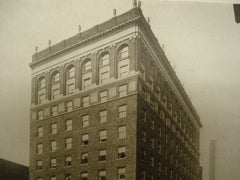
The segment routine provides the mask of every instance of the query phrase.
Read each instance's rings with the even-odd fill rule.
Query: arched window
[[[92,65],[90,60],[88,60],[84,65],[84,72],[86,72],[92,69],[91,65],[92,67]]]
[[[122,46],[124,47],[120,48],[118,55],[118,77],[120,78],[128,75],[129,73],[129,58],[128,60],[129,55],[128,50],[128,46]]]
[[[108,78],[109,80],[110,74],[109,59],[109,54],[105,54],[101,56],[99,60],[99,82],[100,84],[103,83],[107,82]]]
[[[91,86],[92,82],[92,64],[90,59],[85,60],[82,64],[82,89],[85,89]]]
[[[53,77],[53,82],[59,82],[60,78],[60,77],[59,73],[55,73]]]
[[[37,85],[37,91],[38,103],[40,104],[45,100],[46,96],[46,81],[44,77],[41,77],[38,82]]]
[[[73,94],[75,89],[75,67],[73,66],[71,66],[67,68],[66,73],[66,92],[67,96],[69,94]]]
[[[73,66],[67,69],[67,79],[72,78],[75,76],[75,68]]]
[[[59,72],[54,72],[51,77],[51,99],[55,99],[58,98],[58,97],[60,93],[60,76]]]
[[[121,59],[129,57],[128,56],[128,46],[126,46],[122,48],[120,52],[120,57]]]
[[[44,78],[42,78],[39,82],[39,89],[44,88],[46,86],[46,82]]]

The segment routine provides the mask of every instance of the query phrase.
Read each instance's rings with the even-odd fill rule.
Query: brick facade
[[[100,179],[100,177],[108,179],[124,179],[128,180],[139,179],[199,179],[199,130],[201,124],[198,116],[174,72],[156,40],[139,7],[137,7],[121,15],[114,18],[89,30],[33,55],[33,59],[30,65],[32,69],[32,100],[30,126],[30,180],[57,179]],[[100,157],[99,153],[105,154]],[[104,120],[100,121],[101,116]]]

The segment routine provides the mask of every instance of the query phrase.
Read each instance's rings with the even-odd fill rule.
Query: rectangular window
[[[82,98],[82,106],[85,107],[89,106],[90,99],[89,96],[86,96]]]
[[[67,94],[73,94],[74,92],[74,90],[75,86],[74,88],[75,84],[73,83],[69,84],[67,86]]]
[[[88,138],[88,134],[83,134],[82,137],[82,145],[88,145],[89,141]]]
[[[150,143],[153,149],[154,149],[154,136],[151,136],[150,141]]]
[[[67,167],[71,166],[72,162],[71,156],[69,155],[70,156],[66,156],[65,159],[65,166]]]
[[[108,94],[106,90],[101,92],[100,93],[100,102],[102,103],[107,101],[107,98]]]
[[[107,81],[109,78],[109,71],[107,70],[103,72],[101,72],[100,77],[100,82],[103,83],[107,82]]]
[[[72,146],[72,139],[73,138],[69,137],[65,139],[65,147],[66,149],[70,149]]]
[[[82,116],[82,126],[85,127],[89,125],[89,115],[86,115]]]
[[[150,158],[151,166],[154,167],[154,159],[153,155],[150,155]]]
[[[106,160],[106,150],[100,150],[99,153],[99,161],[103,161]]]
[[[90,86],[91,86],[91,78],[90,77],[83,80],[83,89],[85,89]]]
[[[52,99],[57,99],[59,96],[59,89],[57,88],[58,89],[54,89],[52,93]]]
[[[126,172],[125,167],[120,167],[122,168],[118,168],[118,179],[125,179],[125,170]]]
[[[42,120],[43,118],[43,110],[39,110],[41,111],[38,111],[38,120]]]
[[[39,94],[39,103],[42,103],[45,99],[45,93],[41,94]]]
[[[99,131],[99,141],[102,142],[106,141],[107,139],[107,131],[106,130],[103,130]]]
[[[38,160],[36,165],[36,169],[39,170],[43,169],[42,168],[42,161],[40,160]]]
[[[125,84],[126,85],[119,86],[119,96],[122,97],[127,95],[127,85]]]
[[[51,134],[56,134],[57,132],[57,123],[52,123],[51,126]]]
[[[43,135],[43,127],[38,127],[37,130],[37,137],[42,137]]]
[[[65,180],[71,180],[71,174],[66,174],[65,176]]]
[[[120,78],[125,76],[128,75],[129,71],[129,63],[128,65],[129,61],[128,63],[129,60],[123,60],[122,60],[120,65],[119,63],[119,76]]]
[[[126,137],[126,126],[121,126],[119,127],[118,128],[118,135],[119,139],[127,138]]]
[[[56,158],[51,158],[50,161],[50,168],[56,168]]]
[[[57,143],[56,140],[52,140],[54,141],[51,141],[51,151],[54,152],[55,152],[57,147]]]
[[[126,156],[126,147],[124,146],[120,147],[118,147],[118,158],[120,159],[121,158],[125,158]]]
[[[50,180],[56,180],[56,176],[52,176],[51,175]]]
[[[73,110],[73,102],[71,101],[69,102],[67,102],[66,107],[66,111],[69,112]]]
[[[69,119],[65,121],[65,127],[66,131],[71,131],[72,129],[72,119]]]
[[[56,116],[57,114],[58,107],[57,106],[53,106],[51,109],[51,114],[52,116]]]
[[[105,110],[101,110],[103,111],[100,111],[99,115],[100,119],[100,123],[103,123],[107,121],[107,111]]]
[[[88,163],[88,153],[82,153],[81,156],[81,164],[85,164]]]
[[[88,180],[88,172],[82,172],[81,175],[81,180]]]
[[[127,114],[126,112],[127,110],[127,106],[125,105],[121,105],[123,106],[119,106],[118,110],[119,118],[125,118]]]
[[[43,151],[43,144],[37,144],[37,154],[41,154]]]
[[[98,180],[106,180],[106,171],[104,170],[100,170],[98,173]]]

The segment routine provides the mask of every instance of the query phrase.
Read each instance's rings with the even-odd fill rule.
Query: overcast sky
[[[240,176],[240,81],[240,24],[235,23],[232,4],[224,0],[214,1],[226,3],[200,3],[153,0],[142,0],[142,7],[144,15],[151,18],[151,27],[160,44],[164,44],[166,55],[174,68],[179,78],[183,82],[184,86],[200,116],[203,126],[201,133],[200,162],[204,169],[203,175],[204,180],[208,180],[209,140],[216,139],[217,150],[216,165],[216,180],[237,180]],[[0,157],[27,165],[29,160],[29,121],[31,69],[28,65],[36,45],[41,50],[46,48],[49,38],[54,44],[75,35],[78,31],[78,24],[84,30],[112,18],[113,7],[117,9],[118,15],[132,8],[132,0],[126,0],[19,0],[0,0],[0,98],[1,102],[0,109]]]

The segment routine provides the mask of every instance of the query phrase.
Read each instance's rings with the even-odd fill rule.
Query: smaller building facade
[[[0,158],[0,179],[3,180],[28,180],[29,178],[29,168],[26,166],[13,162],[3,159]]]

